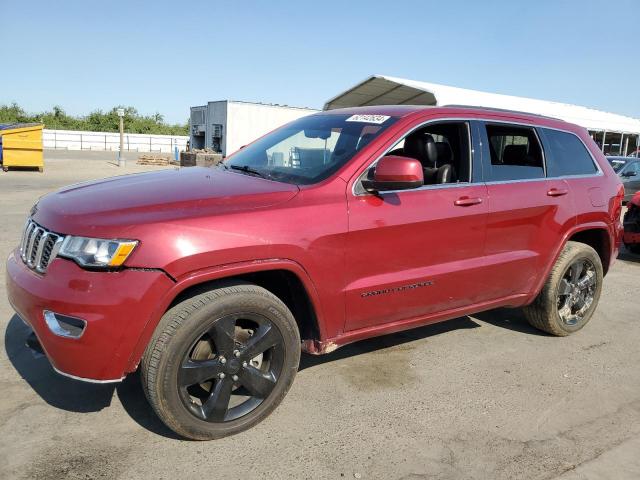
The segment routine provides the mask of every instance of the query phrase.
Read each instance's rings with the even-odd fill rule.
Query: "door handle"
[[[562,196],[568,194],[568,190],[567,189],[557,188],[552,188],[548,190],[547,195],[553,197],[557,197]]]
[[[455,206],[470,206],[480,204],[482,203],[482,199],[478,197],[469,197],[465,196],[457,199],[454,203]]]

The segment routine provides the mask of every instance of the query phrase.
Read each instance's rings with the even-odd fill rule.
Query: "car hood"
[[[192,167],[186,168],[120,176],[72,185],[42,197],[32,212],[33,219],[50,230],[65,234],[118,237],[123,234],[122,228],[148,223],[167,222],[178,219],[218,215],[236,211],[265,208],[285,202],[294,197],[299,191],[298,186],[267,180],[254,176],[213,168]]]

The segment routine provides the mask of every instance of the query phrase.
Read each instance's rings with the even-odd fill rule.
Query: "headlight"
[[[67,236],[64,240],[58,253],[59,256],[71,259],[75,261],[80,265],[84,267],[101,267],[105,268],[121,266],[135,248],[138,242],[129,240],[111,240],[81,237],[71,236]]]

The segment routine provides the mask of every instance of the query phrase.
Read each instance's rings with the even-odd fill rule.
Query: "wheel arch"
[[[532,303],[542,288],[560,254],[564,248],[568,241],[575,241],[589,245],[597,252],[602,262],[603,272],[606,275],[612,260],[612,255],[616,247],[611,242],[611,229],[605,222],[592,222],[577,225],[567,231],[551,257],[551,261],[546,265],[543,273],[538,280],[533,291],[524,304]]]
[[[303,343],[309,342],[314,343],[324,338],[323,324],[319,298],[313,282],[302,266],[291,260],[276,259],[272,260],[255,261],[212,268],[190,273],[182,278],[176,280],[176,284],[167,292],[146,324],[132,353],[128,362],[127,372],[135,371],[151,337],[164,313],[175,304],[198,293],[235,281],[253,283],[266,289],[282,300],[292,312],[297,323]]]
[[[609,234],[606,228],[587,228],[573,233],[567,240],[586,244],[592,247],[598,254],[601,260],[604,275],[607,275],[611,260],[611,243]]]

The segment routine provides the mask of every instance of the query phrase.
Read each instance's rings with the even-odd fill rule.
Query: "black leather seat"
[[[445,164],[451,164],[453,159],[453,154],[452,150],[450,146],[447,142],[436,142],[437,158],[438,162],[438,166]]]
[[[425,184],[435,184],[437,181],[438,169],[436,168],[438,157],[436,144],[432,136],[428,134],[414,134],[405,138],[402,155],[419,160],[422,164]]]
[[[527,145],[508,145],[504,147],[503,156],[503,165],[526,165],[529,163],[527,159]]]
[[[436,177],[436,183],[440,184],[445,183],[450,183],[456,181],[456,177],[455,170],[453,166],[453,152],[448,142],[436,142],[437,158],[438,171]]]
[[[399,155],[415,159],[421,162],[423,169],[425,185],[433,184],[450,183],[456,181],[456,175],[455,170],[452,164],[453,158],[453,153],[450,146],[447,142],[435,142],[431,134],[414,134],[405,138],[404,147],[393,151],[388,154],[393,155]]]
[[[414,134],[405,138],[403,150],[403,156],[414,158],[420,161],[423,167],[430,168],[436,167],[437,159],[438,154],[436,144],[432,136],[428,134]]]

